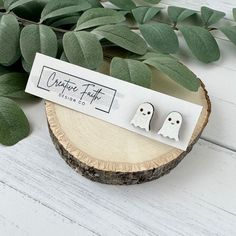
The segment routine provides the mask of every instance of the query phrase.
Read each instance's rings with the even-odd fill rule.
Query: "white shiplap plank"
[[[224,101],[224,100],[213,97],[211,97],[212,109],[212,111],[209,122],[202,135],[202,139],[203,138],[212,142],[228,148],[234,150],[236,150],[236,124],[235,120],[236,112],[236,105],[232,103]]]
[[[236,213],[236,198],[235,181],[236,154],[204,141],[199,141],[196,147],[180,165],[168,175],[156,181],[138,186],[121,187],[117,186],[109,186],[93,183],[76,174],[62,161],[51,143],[46,127],[45,117],[42,104],[40,103],[34,106],[27,104],[25,110],[30,118],[32,129],[32,135],[12,148],[0,147],[0,210],[0,235],[67,235],[89,235],[93,234],[112,235],[235,235]],[[183,62],[193,70],[205,83],[212,99],[213,110],[210,122],[203,134],[204,138],[236,150],[236,125],[234,117],[236,113],[235,96],[235,47],[227,41],[219,40],[223,58],[218,62],[209,65],[205,65],[192,58],[182,42],[179,56]],[[200,5],[208,5],[216,9],[226,11],[229,19],[232,6],[236,5],[234,1],[227,0],[224,4],[214,1],[185,1],[171,1],[170,5],[180,5],[198,10]],[[168,4],[168,0],[162,1]]]
[[[193,0],[163,0],[160,2],[168,5],[172,5],[176,6],[189,8],[195,10],[200,10],[201,6],[207,6],[216,10],[222,11],[226,13],[226,15],[229,19],[233,19],[232,10],[232,9],[236,7],[236,0],[226,0],[222,1],[210,0],[197,0],[199,1]]]
[[[0,179],[0,235],[5,236],[12,236],[17,235],[22,236],[26,236],[56,235],[60,236],[67,235],[96,235],[95,233],[81,226],[61,215],[57,213],[53,210],[47,207],[36,200],[32,199],[27,193],[23,193],[13,188],[6,185]]]
[[[42,204],[55,211],[79,225],[101,235],[221,235],[236,235],[235,225],[236,221],[236,194],[235,183],[236,153],[224,149],[204,141],[199,142],[196,147],[182,163],[168,175],[156,181],[136,186],[111,186],[94,183],[82,177],[69,168],[59,156],[54,148],[44,126],[44,130],[38,129],[27,139],[13,147],[5,148],[0,147],[0,180],[5,183],[37,200]]]
[[[236,58],[235,60],[236,52],[236,47],[228,41],[217,39],[218,43],[221,49],[221,57],[219,61],[209,64],[205,64],[201,62],[194,58],[189,49],[188,49],[186,44],[180,34],[180,50],[177,55],[179,59],[197,75],[205,84],[210,95],[228,102],[236,104],[235,88],[236,84]]]
[[[235,58],[236,52],[236,47],[228,41],[217,39],[218,43],[221,49],[221,59],[217,62],[209,64],[205,64],[200,62],[191,55],[191,53],[187,47],[180,35],[180,51],[177,55],[183,63],[191,69],[205,84],[210,96],[212,103],[212,112],[209,123],[206,129],[203,134],[203,137],[206,139],[230,148],[236,150],[236,124],[235,120],[236,110],[236,98],[235,94],[236,82],[236,62]]]

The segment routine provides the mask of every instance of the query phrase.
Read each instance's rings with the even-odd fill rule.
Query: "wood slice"
[[[167,173],[172,169],[190,152],[193,146],[200,136],[208,121],[211,108],[210,101],[203,83],[197,92],[191,92],[181,87],[169,79],[160,74],[156,71],[153,71],[153,80],[152,89],[198,104],[202,105],[203,109],[191,139],[191,141],[186,151],[183,151],[147,138],[124,129],[62,106],[48,101],[45,102],[47,120],[51,137],[56,148],[68,165],[84,176],[94,181],[109,184],[136,184],[156,179]],[[105,73],[108,69],[106,64],[101,72]]]

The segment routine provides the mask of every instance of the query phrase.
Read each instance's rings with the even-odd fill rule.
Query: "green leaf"
[[[236,20],[236,8],[233,8],[233,15],[235,22]]]
[[[32,98],[32,95],[25,93],[25,90],[24,92],[28,79],[28,75],[23,73],[11,72],[13,73],[8,73],[0,76],[0,96],[2,96],[10,98],[14,98],[23,99]]]
[[[73,13],[75,13],[89,9],[92,6],[85,0],[65,0],[67,1],[61,0],[57,0],[55,1],[49,1],[46,5],[41,14],[41,19],[40,21],[42,22],[47,19],[54,17],[56,17],[66,15]]]
[[[30,129],[28,121],[24,113],[21,109],[15,102],[8,98],[2,97],[0,97],[0,143],[4,145],[10,146],[15,144],[27,136],[28,136]]]
[[[116,11],[111,9],[99,8],[92,8],[94,9],[90,9],[84,12],[79,19],[77,25],[76,30],[80,30],[97,26],[109,24],[114,24],[119,23],[123,21],[125,21],[125,17],[120,13]]]
[[[69,61],[66,56],[65,53],[66,52],[63,52],[60,57],[60,60],[67,62],[69,62]]]
[[[215,39],[209,31],[201,27],[195,26],[181,26],[179,28],[183,35],[189,47],[192,52],[199,60],[203,62],[208,63],[215,61],[217,61],[220,57],[220,51],[217,43]]]
[[[200,85],[200,81],[192,71],[191,71],[185,66],[181,63],[174,59],[165,55],[161,56],[162,55],[158,55],[160,56],[148,58],[143,62],[154,67],[161,72],[167,75],[168,77],[184,87],[190,90],[191,91],[197,91]]]
[[[119,79],[139,85],[145,87],[150,88],[151,84],[151,72],[149,68],[143,63],[135,60],[118,58],[119,57],[114,57],[111,62],[110,69],[110,75]]]
[[[1,8],[4,4],[3,5],[3,0],[0,0],[0,6]]]
[[[178,61],[178,59],[171,55],[160,53],[162,52],[147,52],[147,53],[141,56],[134,55],[130,55],[132,56],[128,58],[139,60],[145,60],[150,58],[157,57],[167,58]]]
[[[75,25],[77,22],[80,16],[78,15],[74,15],[70,16],[64,17],[58,20],[57,20],[51,24],[49,25],[53,27],[58,27],[68,25]]]
[[[28,64],[32,64],[36,53],[37,52],[53,57],[56,57],[57,53],[57,39],[56,35],[53,30],[49,27],[44,25],[29,25],[25,27],[24,27],[21,33],[20,40],[20,46],[22,54],[25,60]]]
[[[63,45],[66,56],[71,63],[79,65],[85,67],[89,69],[96,69],[100,66],[103,61],[103,53],[101,45],[96,36],[88,32],[84,31],[79,31],[81,32],[68,32],[64,34],[63,41]]]
[[[9,68],[5,67],[0,65],[0,77],[2,75],[10,72]]]
[[[103,7],[99,0],[87,0],[91,5],[92,8]]]
[[[121,9],[126,10],[130,10],[136,7],[135,3],[131,0],[109,0],[110,2]]]
[[[156,7],[148,7],[142,6],[144,7],[140,6],[142,7],[138,7],[134,9],[132,9],[132,13],[135,19],[139,24],[143,24],[149,21],[155,16],[156,16],[156,14],[160,12],[161,9]]]
[[[204,6],[204,7],[201,8],[201,17],[203,21],[204,25],[208,27],[209,26],[216,23],[225,16],[225,13],[223,12],[214,10],[210,8]]]
[[[56,58],[59,58],[64,50],[63,46],[63,42],[62,38],[60,38],[57,40],[58,48]]]
[[[24,70],[28,73],[30,73],[32,66],[32,64],[26,62],[22,56],[21,60],[22,66]]]
[[[7,9],[9,11],[13,10],[15,8],[23,5],[30,2],[33,2],[35,0],[19,0],[15,1],[12,1],[12,4],[9,5]]]
[[[128,27],[121,25],[105,25],[107,26],[103,26],[96,28],[93,32],[105,38],[111,42],[127,50],[141,55],[145,53],[147,49],[147,46],[144,40],[137,34],[131,31]]]
[[[219,29],[226,35],[228,39],[236,45],[236,27],[234,26],[224,26]]]
[[[119,14],[120,13],[124,16],[125,16],[130,13],[130,10],[119,10]]]
[[[142,0],[145,2],[152,4],[157,4],[162,0]]]
[[[140,31],[144,38],[147,42],[153,49],[161,51],[163,53],[174,53],[178,50],[179,46],[178,38],[173,30],[169,25],[161,23],[152,23],[148,24],[140,25]]]
[[[172,6],[168,7],[168,15],[172,21],[176,23],[179,22],[180,22],[186,19],[196,13],[196,11],[184,8]]]
[[[12,4],[18,0],[3,0],[4,8],[7,10],[11,4]]]
[[[45,5],[48,1],[49,0],[35,0],[28,2],[13,9],[14,14],[15,14],[19,17],[24,18],[22,19],[27,19],[36,22],[38,22],[40,18],[41,13]],[[18,1],[19,0],[14,0],[14,2]]]
[[[0,17],[0,64],[9,65],[14,64],[20,56],[19,51],[19,42],[20,30],[18,22],[15,16],[8,14],[10,15],[4,15]]]

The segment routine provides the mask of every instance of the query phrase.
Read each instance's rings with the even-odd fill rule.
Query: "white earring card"
[[[26,92],[53,102],[113,124],[149,138],[183,150],[186,150],[193,132],[202,110],[202,106],[195,104],[161,93],[133,84],[78,66],[56,59],[37,53],[35,59],[26,88]],[[153,117],[146,122],[150,126],[134,125],[131,122],[136,114],[140,104],[151,104],[154,110],[146,111]],[[166,125],[168,115],[172,114],[172,118],[176,117],[173,112],[177,112],[182,115],[181,126],[172,131],[172,127]],[[172,134],[178,131],[178,137]],[[164,126],[164,131],[159,132]],[[147,105],[143,108],[148,109]],[[171,135],[163,135],[167,133]]]

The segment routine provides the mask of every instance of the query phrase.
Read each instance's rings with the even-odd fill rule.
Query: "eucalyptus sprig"
[[[191,91],[197,91],[200,85],[199,79],[173,55],[181,50],[176,30],[182,34],[192,54],[199,60],[205,63],[214,62],[220,58],[220,51],[217,43],[211,32],[219,29],[236,45],[236,27],[227,25],[217,28],[217,24],[226,14],[203,6],[200,12],[174,6],[168,7],[167,11],[157,5],[161,0],[143,0],[142,5],[138,5],[132,0],[110,0],[111,5],[107,9],[105,1],[91,0],[0,0],[0,126],[0,143],[11,145],[28,135],[29,125],[23,112],[12,99],[24,99],[28,98],[24,92],[27,76],[31,69],[36,52],[57,58],[94,70],[99,70],[104,60],[110,60],[110,74],[114,77],[146,87],[150,87],[153,80],[151,71],[155,69],[166,75],[166,79],[171,79],[182,86]],[[236,21],[236,12],[234,8],[233,13]],[[118,53],[114,54],[115,48]]]

